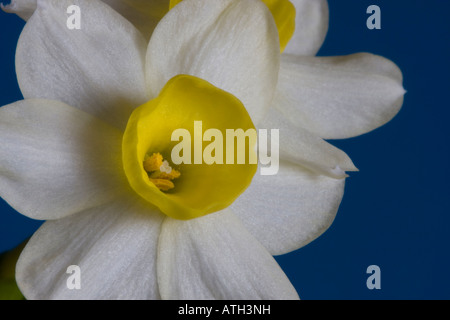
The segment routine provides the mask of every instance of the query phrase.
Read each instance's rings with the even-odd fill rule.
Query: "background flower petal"
[[[0,4],[0,7],[6,12],[10,13],[14,13],[21,17],[22,19],[27,20],[29,19],[34,12],[36,8],[37,4],[37,0],[11,0],[11,1],[8,5]]]
[[[230,210],[226,210],[188,221],[183,221],[166,218],[163,222],[158,246],[157,269],[159,288],[163,299],[294,299],[298,299],[298,295],[281,269],[273,258],[267,251],[243,226],[240,220]]]
[[[45,222],[29,241],[19,259],[16,270],[16,278],[20,289],[27,299],[51,299],[94,300],[107,299],[159,299],[159,294],[156,279],[155,261],[158,236],[163,215],[138,198],[131,198],[119,198],[108,204],[87,210],[59,220]],[[67,273],[67,268],[72,265],[80,267],[80,289],[69,289],[67,284],[71,275]]]
[[[159,92],[171,78],[179,74],[187,74],[199,77],[236,96],[245,106],[253,121],[258,121],[267,109],[273,97],[278,75],[279,61],[279,52],[278,33],[272,15],[266,6],[259,0],[236,1],[232,0],[209,0],[207,5],[201,0],[182,1],[170,11],[161,21],[155,30],[150,41],[147,56],[146,72],[149,89],[153,97],[157,96]]]
[[[150,0],[152,1],[144,0],[101,0],[110,6],[115,10],[122,15],[136,27],[144,36],[147,41],[149,40],[152,33],[158,23],[169,10],[170,0]]]
[[[279,171],[276,175],[262,175],[256,174],[249,188],[232,204],[231,208],[242,221],[244,225],[255,238],[273,255],[278,255],[287,253],[302,247],[320,236],[333,222],[340,204],[344,191],[345,179],[335,179],[325,176],[316,174],[292,163],[282,162]]]
[[[108,202],[128,187],[121,163],[121,133],[116,129],[96,119],[89,114],[56,101],[32,99],[17,102],[0,108],[0,196],[19,212],[34,219],[55,219]]]
[[[284,51],[284,53],[288,54],[312,56],[316,55],[322,45],[328,30],[329,13],[327,0],[290,0],[294,5],[296,9],[295,31],[293,36]]]
[[[367,53],[359,53],[346,56],[328,57],[305,57],[286,55],[282,56],[277,92],[273,102],[275,107],[285,114],[293,123],[325,139],[341,139],[356,136],[370,131],[390,121],[399,111],[403,102],[403,96],[405,92],[402,85],[402,74],[398,67],[391,61],[382,57]]]
[[[124,18],[108,6],[99,1],[77,0],[53,0],[39,3],[38,8],[25,26],[18,43],[16,58],[16,68],[19,85],[25,98],[43,98],[59,100],[86,111],[120,128],[124,128],[129,116],[133,109],[147,100],[144,72],[144,61],[146,42],[141,34]],[[72,29],[67,28],[67,8],[73,4],[79,5],[81,12],[81,29]]]

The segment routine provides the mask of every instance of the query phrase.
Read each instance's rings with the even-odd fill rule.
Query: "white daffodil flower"
[[[345,172],[357,170],[345,154],[321,139],[339,139],[357,136],[368,132],[390,121],[402,107],[404,94],[402,73],[394,63],[382,57],[367,53],[362,53],[333,57],[314,57],[322,45],[328,30],[329,13],[327,0],[261,0],[268,6],[279,25],[284,25],[285,30],[279,29],[280,39],[284,39],[284,49],[281,56],[277,87],[271,106],[261,121],[257,121],[256,125],[262,128],[282,128],[280,149],[283,159],[288,160],[281,166],[279,174],[274,176],[257,176],[248,190],[231,207],[240,214],[244,224],[259,241],[274,255],[283,254],[302,247],[322,234],[332,223],[343,195]],[[182,0],[157,0],[151,1],[129,0],[102,0],[133,23],[146,39],[150,37],[159,19],[172,7]],[[16,13],[26,20],[36,8],[36,0],[13,0],[5,10]],[[274,202],[271,195],[276,190],[285,190],[279,194],[286,195],[286,200]],[[294,19],[296,24],[284,23],[285,19]],[[287,190],[297,190],[293,198]],[[273,220],[273,211],[277,212],[277,220]],[[288,169],[292,164],[298,164],[292,170]],[[293,4],[294,12],[289,7],[289,2]],[[281,233],[286,235],[278,242]],[[246,203],[251,203],[251,211]]]
[[[159,7],[151,10],[141,1],[106,1],[111,7],[96,1],[40,1],[36,11],[36,1],[16,0],[4,9],[28,19],[17,48],[16,67],[19,84],[25,100],[0,108],[0,195],[18,211],[32,218],[48,220],[34,235],[23,252],[17,266],[17,282],[27,298],[111,299],[115,298],[138,299],[297,299],[298,295],[272,256],[292,251],[310,242],[327,229],[334,219],[343,194],[346,171],[357,170],[346,154],[326,142],[322,138],[345,138],[369,131],[390,120],[400,108],[403,95],[401,73],[393,63],[383,58],[367,54],[333,58],[313,58],[327,33],[327,1],[292,1],[296,9],[295,33],[284,48],[282,30],[275,14],[258,0],[236,1],[186,0],[175,7],[155,26],[161,16]],[[191,220],[176,220],[162,203],[151,203],[130,180],[122,152],[126,134],[136,114],[146,114],[145,104],[161,96],[170,97],[179,74],[191,75],[216,87],[208,88],[227,102],[233,99],[216,90],[223,90],[240,100],[257,128],[280,128],[280,173],[272,176],[255,175],[248,189],[228,208]],[[81,30],[67,30],[65,9],[73,3],[82,7],[83,18]],[[80,266],[83,282],[80,290],[68,290],[66,268],[74,264]],[[153,1],[155,7],[168,1]],[[199,83],[188,77],[189,83]],[[233,110],[242,111],[237,104]]]

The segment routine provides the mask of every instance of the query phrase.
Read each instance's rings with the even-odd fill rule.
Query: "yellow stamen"
[[[162,172],[158,170],[151,173],[149,176],[152,179],[161,179],[172,180],[177,178],[181,175],[180,172],[174,169],[172,169],[171,173]]]
[[[171,180],[173,180],[180,177],[181,173],[178,171],[170,167],[169,163],[163,159],[163,156],[159,153],[154,153],[150,156],[146,155],[143,165],[145,170],[148,174],[150,181],[157,187],[162,191],[167,191],[175,187]]]
[[[164,179],[151,179],[150,177],[150,180],[156,187],[162,191],[167,191],[174,188],[175,187],[172,181]]]
[[[146,156],[144,160],[144,167],[145,171],[150,172],[154,171],[159,170],[159,169],[163,163],[163,157],[161,154],[157,153],[153,153],[152,156]]]

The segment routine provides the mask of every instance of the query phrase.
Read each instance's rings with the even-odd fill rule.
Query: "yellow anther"
[[[180,172],[174,169],[171,169],[173,170],[169,173],[159,171],[155,171],[153,172],[148,176],[152,179],[165,179],[172,180],[177,178],[181,175]]]
[[[162,191],[167,191],[174,188],[175,187],[172,181],[164,179],[151,179],[150,177],[150,180],[156,187]]]
[[[154,153],[150,156],[146,156],[145,160],[144,158],[144,163],[143,165],[146,172],[151,172],[159,170],[161,166],[163,163],[163,157],[161,154],[157,153]]]
[[[150,156],[146,156],[144,160],[144,170],[148,173],[149,179],[156,187],[162,191],[167,191],[175,187],[171,180],[173,180],[180,177],[181,173],[178,171],[170,167],[169,163],[163,159],[163,156],[159,153],[154,153]]]

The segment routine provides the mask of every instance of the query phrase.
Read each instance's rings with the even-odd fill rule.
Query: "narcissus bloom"
[[[322,138],[345,138],[369,131],[390,120],[400,108],[403,95],[401,73],[394,64],[383,58],[367,54],[333,58],[313,57],[323,41],[327,27],[327,6],[325,1],[293,1],[296,11],[285,1],[194,0],[172,1],[170,11],[162,18],[167,1],[155,1],[152,8],[139,1],[99,1],[38,0],[34,1],[15,1],[5,9],[29,19],[19,39],[16,58],[17,77],[25,100],[0,108],[0,196],[19,212],[34,219],[47,220],[29,241],[18,262],[16,275],[19,286],[27,298],[88,299],[297,299],[297,293],[272,256],[292,251],[315,239],[332,223],[342,198],[346,173],[356,169],[346,154],[326,142]],[[168,152],[173,146],[169,133],[200,118],[212,128],[280,128],[280,170],[276,176],[255,175],[255,166],[170,167]],[[80,30],[68,30],[66,8],[74,3],[82,9],[82,26]],[[82,275],[81,290],[69,290],[66,285],[67,266],[79,265]],[[295,22],[284,25],[271,5],[279,1]]]

